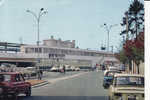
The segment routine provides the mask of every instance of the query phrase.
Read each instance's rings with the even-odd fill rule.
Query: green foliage
[[[117,55],[117,57],[120,61],[121,62],[124,64],[127,63],[128,59],[126,55],[125,56],[125,52],[123,48]]]
[[[139,32],[137,31],[145,29],[144,28],[144,7],[143,2],[142,4],[139,0],[135,0],[131,3],[133,4],[130,4],[128,11],[124,13],[128,15],[128,33],[131,39],[131,35],[133,37],[137,37],[137,36]],[[126,16],[124,17],[123,18],[121,25],[125,27],[127,25],[126,20]],[[127,33],[126,27],[120,34],[121,35],[123,35]]]

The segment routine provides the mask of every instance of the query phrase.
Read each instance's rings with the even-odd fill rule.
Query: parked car
[[[113,80],[114,76],[114,74],[118,73],[122,73],[119,71],[107,71],[104,77],[103,83],[103,87],[106,89],[109,88],[109,87]]]
[[[75,71],[80,71],[80,69],[81,68],[77,67],[76,66]]]
[[[55,72],[59,72],[59,68],[55,66],[51,68],[50,71]]]
[[[109,92],[109,100],[144,100],[144,77],[143,75],[131,74],[115,74],[114,77],[113,83],[114,84],[110,85]]]
[[[26,77],[30,77],[38,75],[37,74],[36,67],[28,67],[24,68],[23,74],[24,73]]]
[[[118,68],[116,67],[108,67],[108,69],[104,71],[104,77],[105,75],[108,71],[118,71]]]
[[[113,71],[117,71],[118,69],[118,67],[110,66],[112,67],[108,67],[108,70]]]
[[[71,66],[71,71],[75,71],[75,67],[73,66]]]
[[[123,71],[125,71],[125,65],[121,64],[120,66],[119,64],[118,70]]]
[[[69,65],[65,65],[65,70],[68,71],[72,71],[71,66]]]
[[[13,72],[1,72],[0,75],[0,98],[2,98],[2,100],[6,100],[4,99],[10,96],[14,99],[10,99],[12,100],[16,100],[18,95],[21,94],[25,94],[27,96],[31,96],[31,84],[29,82],[25,82],[25,80],[22,74],[21,73]]]

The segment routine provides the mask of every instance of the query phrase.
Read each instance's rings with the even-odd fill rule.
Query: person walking
[[[63,67],[64,75],[66,70],[65,68],[65,64]]]
[[[41,80],[41,73],[39,69],[37,73],[38,77],[38,80]]]

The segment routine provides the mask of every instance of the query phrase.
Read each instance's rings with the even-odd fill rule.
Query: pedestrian
[[[40,69],[37,73],[38,77],[38,80],[41,80],[41,76]]]
[[[43,72],[44,71],[40,70],[41,79],[42,79],[43,73]]]
[[[65,66],[63,66],[63,71],[65,75],[66,68],[65,70]]]

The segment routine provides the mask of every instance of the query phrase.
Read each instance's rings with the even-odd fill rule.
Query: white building
[[[101,64],[105,61],[104,60],[105,57],[114,58],[114,55],[112,53],[108,53],[103,51],[90,50],[84,49],[75,48],[75,41],[73,40],[72,42],[68,41],[57,40],[52,37],[50,38],[52,39],[44,40],[43,41],[43,45],[38,45],[40,46],[34,45],[25,45],[21,46],[21,52],[27,56],[31,58],[40,59],[40,63],[38,63],[38,66],[43,66],[58,65],[65,64],[77,66],[89,66],[91,67],[96,65],[97,64]]]
[[[51,38],[46,40],[43,40],[43,45],[51,47],[55,47],[66,48],[75,48],[75,40],[72,40],[72,43],[70,40],[62,41],[60,38],[57,40],[53,38],[55,37],[51,36]]]

